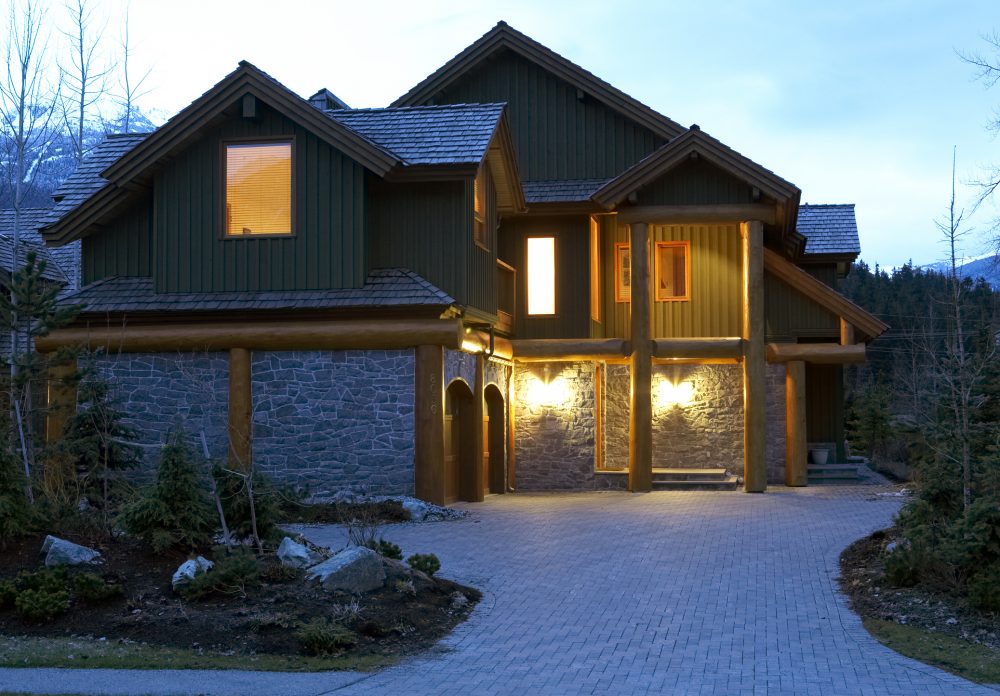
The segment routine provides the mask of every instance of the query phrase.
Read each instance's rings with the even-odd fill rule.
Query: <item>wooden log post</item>
[[[746,492],[762,492],[766,490],[767,479],[766,464],[766,378],[763,251],[763,225],[761,221],[753,220],[741,224],[743,275],[742,337],[744,341],[743,373],[744,379],[744,441],[745,451],[744,474],[744,487]]]
[[[630,491],[639,492],[652,491],[652,353],[651,330],[651,293],[649,251],[647,223],[636,222],[630,225],[631,283],[631,339],[632,347],[631,364],[629,468],[628,481]]]
[[[516,434],[514,387],[514,365],[507,366],[507,426],[508,430],[507,434],[505,492],[516,490],[516,452],[515,448]]]
[[[806,396],[805,382],[806,378],[805,362],[801,361],[786,362],[786,447],[785,480],[786,486],[804,486],[808,485],[807,474]]]
[[[415,351],[415,434],[414,481],[416,498],[439,505],[445,505],[444,456],[444,418],[443,347],[439,345],[419,345]]]
[[[230,468],[236,471],[249,471],[252,461],[252,397],[251,374],[251,352],[244,348],[232,348],[229,352],[229,394],[228,417],[228,437],[229,441],[228,458]]]
[[[69,382],[77,370],[77,360],[73,358],[66,361],[51,365],[48,370],[47,389],[48,406],[46,414],[46,443],[54,443],[63,437],[66,425],[74,413],[76,408],[77,394],[75,386]]]
[[[854,345],[855,343],[855,333],[853,324],[841,317],[840,320],[840,344],[845,346]]]
[[[472,444],[474,466],[470,482],[471,489],[465,499],[474,502],[482,502],[484,498],[484,490],[486,486],[484,475],[484,460],[486,448],[484,438],[484,426],[485,404],[484,398],[485,366],[485,356],[478,352],[475,356],[475,372],[473,390],[473,413]]]

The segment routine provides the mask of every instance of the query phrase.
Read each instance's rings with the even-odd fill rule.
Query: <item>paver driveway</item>
[[[484,599],[471,618],[429,655],[373,675],[312,675],[287,675],[282,679],[218,674],[194,683],[190,674],[166,681],[155,693],[186,692],[247,693],[252,682],[254,693],[435,694],[867,694],[994,694],[998,693],[897,655],[870,638],[837,590],[838,554],[850,542],[889,523],[899,500],[877,497],[878,485],[797,489],[773,488],[765,495],[734,493],[608,493],[500,496],[470,507],[467,520],[388,527],[385,535],[409,552],[437,552],[446,575],[484,589]],[[74,686],[76,672],[22,671],[21,686],[31,688],[48,675],[47,688]],[[343,529],[315,526],[304,531],[318,543],[342,545]],[[141,682],[147,691],[163,682],[147,672]],[[0,671],[0,687],[13,687],[12,670]],[[115,676],[93,679],[86,682],[110,688]]]

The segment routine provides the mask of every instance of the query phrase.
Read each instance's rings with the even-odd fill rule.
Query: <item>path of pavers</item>
[[[434,552],[442,559],[443,575],[483,588],[484,598],[471,617],[431,653],[375,674],[277,675],[183,673],[183,679],[150,673],[67,670],[0,670],[0,689],[81,693],[346,694],[826,694],[997,694],[996,690],[974,684],[896,654],[870,638],[837,590],[838,554],[849,542],[888,524],[900,501],[876,494],[888,489],[867,485],[795,489],[773,488],[763,496],[734,493],[607,493],[499,496],[469,507],[470,517],[457,521],[387,527],[385,536],[403,546],[405,552]],[[312,540],[336,547],[344,543],[344,530],[334,527],[305,528]]]

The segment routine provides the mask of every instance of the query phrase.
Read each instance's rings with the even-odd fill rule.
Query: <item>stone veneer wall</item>
[[[786,369],[783,364],[767,364],[766,376],[767,393],[766,400],[767,438],[766,455],[768,484],[784,484],[786,453],[786,400],[785,383]]]
[[[444,384],[446,388],[454,379],[459,378],[463,379],[468,385],[470,390],[474,389],[476,356],[473,354],[455,350],[445,349],[444,354]]]
[[[627,471],[629,462],[629,451],[630,375],[629,365],[609,364],[604,367],[604,381],[602,393],[603,407],[603,429],[604,469]]]
[[[349,351],[307,351],[255,352],[252,357],[255,463],[271,477],[285,483],[308,488],[314,496],[322,497],[344,488],[362,489],[374,494],[412,494],[414,485],[414,350],[353,350]]]
[[[592,362],[518,365],[514,372],[514,389],[517,401],[516,434],[517,490],[579,490],[595,488],[595,367]],[[531,404],[528,396],[533,380],[542,378],[547,367],[549,380],[561,380],[566,390],[567,402],[555,405]]]
[[[126,415],[125,422],[137,430],[139,444],[142,448],[145,464],[141,477],[148,476],[158,463],[160,450],[171,432],[180,425],[186,430],[197,452],[202,452],[199,431],[205,431],[210,453],[215,458],[224,458],[228,451],[228,352],[205,353],[120,353],[98,357],[95,363],[100,374],[110,382],[112,396]]]
[[[653,449],[654,467],[687,468],[725,468],[731,473],[742,476],[744,465],[743,378],[741,364],[688,364],[672,366],[656,365],[653,369]],[[675,383],[693,382],[694,394],[692,403],[685,406],[661,406],[656,402],[659,385],[665,379]]]

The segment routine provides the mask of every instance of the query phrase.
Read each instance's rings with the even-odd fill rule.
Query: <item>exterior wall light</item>
[[[571,389],[568,383],[561,377],[550,378],[547,365],[542,376],[531,374],[524,397],[525,404],[532,407],[564,407],[571,399]]]
[[[665,409],[689,406],[694,400],[695,389],[692,381],[675,382],[664,378],[659,381],[656,392],[656,400],[658,408]]]

